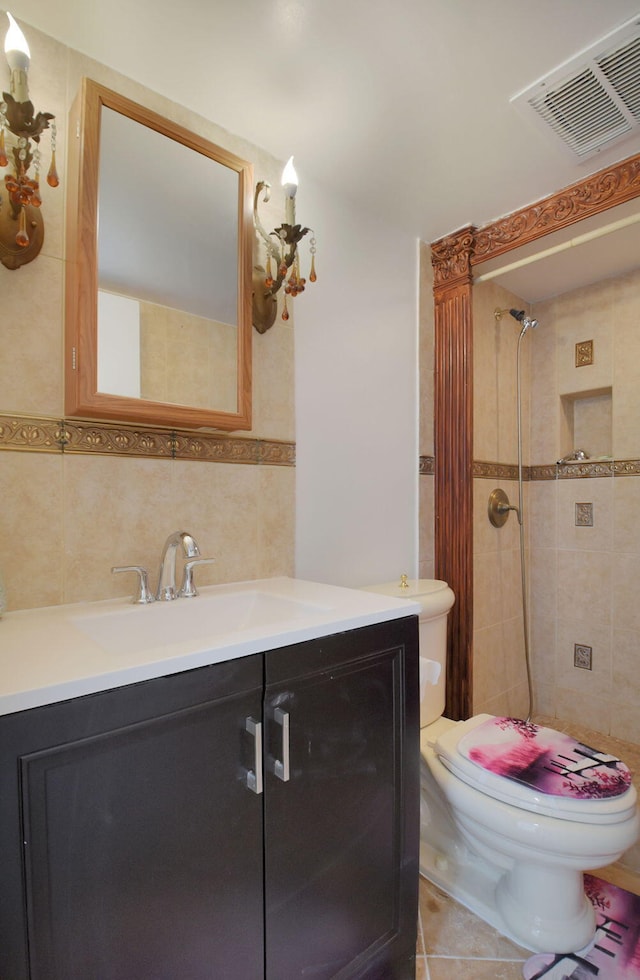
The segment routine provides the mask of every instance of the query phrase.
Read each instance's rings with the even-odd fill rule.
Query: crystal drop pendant
[[[55,188],[59,185],[59,177],[56,168],[56,163],[55,150],[52,150],[51,162],[49,170],[47,176],[47,181],[48,185]]]
[[[4,125],[0,129],[0,167],[6,167],[8,164],[8,159],[6,153],[5,140],[5,136]]]
[[[270,288],[274,283],[272,271],[271,256],[267,255],[266,267],[265,282],[265,287]]]
[[[21,247],[25,247],[29,245],[29,239],[26,228],[26,213],[24,207],[20,210],[19,223],[19,229],[16,238],[16,244]]]
[[[285,293],[284,299],[282,315],[282,320],[287,321],[289,318],[289,314],[287,306],[286,294]]]
[[[312,255],[311,261],[311,265],[309,278],[310,282],[317,282],[317,277],[315,269],[315,255]]]

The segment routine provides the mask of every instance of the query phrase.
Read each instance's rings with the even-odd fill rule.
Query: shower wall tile
[[[640,712],[638,712],[638,704],[628,704],[612,701],[610,734],[615,737],[638,744],[640,744]]]
[[[634,706],[637,710],[640,700],[640,631],[631,630],[613,629],[612,670],[612,697],[618,703]]]
[[[632,554],[640,556],[640,479],[629,477],[620,477],[613,480],[614,489],[613,498],[613,548],[615,552]]]
[[[606,734],[610,733],[611,717],[611,702],[603,697],[591,696],[568,689],[557,686],[555,697],[555,713],[557,717],[572,723],[582,725]]]
[[[502,643],[504,652],[505,674],[506,686],[510,689],[526,683],[527,679],[525,654],[523,621],[521,611],[513,618],[502,622]]]
[[[500,552],[493,554],[477,555],[474,561],[474,628],[478,630],[490,626],[498,624],[502,621],[502,599],[500,586],[501,578],[501,557]]]
[[[558,551],[558,607],[560,614],[564,620],[596,626],[607,626],[611,624],[611,604],[612,558],[611,553],[575,551]]]
[[[557,359],[558,391],[560,395],[592,391],[612,386],[613,378],[613,342],[612,325],[615,289],[609,280],[565,295],[562,305],[558,304],[554,325],[557,338]],[[594,354],[593,364],[579,367],[575,366],[575,344],[587,340],[593,340]]]
[[[545,715],[551,718],[556,718],[556,702],[555,693],[556,691],[555,684],[544,682],[536,682],[535,686],[534,703],[534,713],[537,715]]]
[[[623,629],[640,631],[640,609],[639,594],[640,572],[640,556],[620,554],[615,556],[613,567],[613,624],[616,629]]]
[[[616,280],[615,306],[613,319],[614,349],[613,384],[614,388],[613,453],[618,458],[640,458],[640,430],[638,426],[638,366],[640,362],[640,332],[638,328],[640,317],[640,269]]]
[[[538,548],[555,548],[557,539],[557,507],[558,481],[534,481],[528,484],[528,506],[524,523],[528,524],[529,540]]]
[[[556,480],[558,499],[558,548],[571,551],[596,551],[607,552],[611,551],[613,535],[613,515],[614,477],[596,479],[580,480]],[[576,526],[575,521],[576,505],[579,501],[593,503],[593,526]]]
[[[505,622],[521,614],[522,604],[521,584],[522,580],[520,550],[503,550],[500,554],[500,575],[499,584],[501,595],[501,620]]]
[[[473,711],[477,710],[476,706],[485,703],[504,688],[506,672],[502,632],[502,624],[498,624],[474,631]]]
[[[535,548],[530,551],[529,562],[529,581],[530,603],[533,622],[550,623],[555,624],[558,610],[558,587],[557,552],[553,549],[545,549]]]
[[[557,626],[555,679],[560,688],[577,692],[581,695],[594,696],[600,698],[610,698],[612,685],[612,630],[608,627],[596,627],[574,622],[567,622],[561,619]],[[577,643],[590,646],[592,650],[592,670],[578,668],[574,666],[574,646]]]

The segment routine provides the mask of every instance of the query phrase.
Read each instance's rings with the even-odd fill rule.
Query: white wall
[[[296,576],[348,586],[357,586],[394,579],[404,572],[413,577],[417,574],[418,402],[417,332],[418,241],[384,225],[374,216],[362,212],[302,179],[297,202],[297,219],[313,226],[316,234],[318,279],[295,303],[297,487],[296,494]]]

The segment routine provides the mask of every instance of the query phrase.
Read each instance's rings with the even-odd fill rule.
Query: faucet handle
[[[184,567],[183,578],[181,587],[178,593],[179,597],[194,597],[199,594],[195,586],[193,575],[193,571],[194,567],[199,565],[210,564],[217,560],[214,558],[195,558],[185,562]]]
[[[129,565],[127,566],[115,566],[111,568],[111,573],[118,573],[132,571],[136,572],[139,577],[139,590],[132,600],[133,603],[138,603],[145,604],[155,601],[155,597],[152,591],[150,591],[148,584],[148,574],[146,568],[136,565]]]

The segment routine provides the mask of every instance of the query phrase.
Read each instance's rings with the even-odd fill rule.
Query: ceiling
[[[392,4],[374,0],[181,0],[55,0],[12,0],[11,12],[21,20],[208,117],[284,160],[293,152],[302,187],[305,175],[377,213],[392,226],[430,242],[466,224],[481,225],[553,192],[613,162],[640,151],[640,132],[585,162],[575,162],[561,143],[537,128],[512,106],[509,99],[635,15],[640,16],[640,0],[400,0]]]

